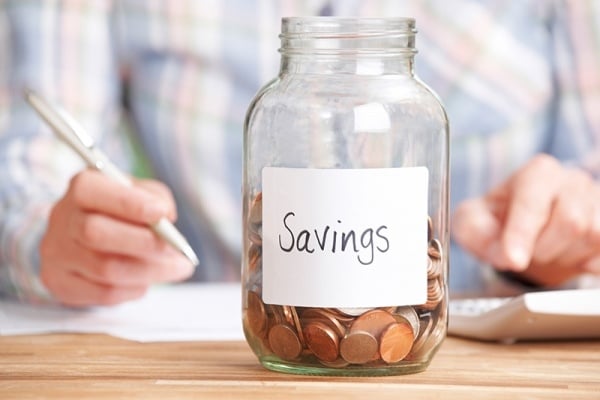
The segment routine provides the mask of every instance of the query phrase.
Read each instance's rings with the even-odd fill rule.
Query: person
[[[190,280],[239,280],[241,235],[241,162],[243,119],[248,105],[258,88],[277,74],[280,17],[292,15],[412,16],[418,22],[416,74],[437,92],[448,112],[451,129],[451,209],[453,213],[450,285],[452,291],[491,290],[496,285],[524,282],[545,288],[579,284],[584,277],[600,275],[600,114],[596,112],[600,97],[600,35],[594,27],[600,22],[599,1],[404,0],[394,1],[193,1],[79,0],[63,1],[5,0],[0,15],[0,282],[2,294],[31,302],[56,301],[71,306],[115,304],[139,297],[154,283]],[[99,173],[85,168],[75,154],[56,139],[23,100],[24,87],[35,89],[73,114],[120,167],[135,173],[134,166],[147,165],[146,174],[136,178],[133,187],[122,187]],[[155,236],[145,225],[164,216],[175,222],[200,256],[201,264],[195,270],[187,260]]]

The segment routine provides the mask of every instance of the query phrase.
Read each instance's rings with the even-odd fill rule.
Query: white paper
[[[113,307],[97,307],[83,310],[60,307],[23,304],[4,300],[0,302],[0,335],[36,334],[54,332],[104,333],[118,337],[143,342],[168,341],[179,341],[244,340],[241,318],[241,291],[239,283],[199,284],[188,283],[175,285],[162,285],[154,287],[141,299],[129,302]]]
[[[315,307],[370,307],[423,304],[427,297],[427,227],[428,171],[426,167],[395,168],[345,169],[274,168],[263,168],[263,227],[263,299],[265,303]]]

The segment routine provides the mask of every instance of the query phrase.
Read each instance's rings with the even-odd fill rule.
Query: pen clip
[[[107,162],[106,157],[102,157],[101,153],[96,150],[94,140],[87,134],[82,126],[70,115],[66,111],[42,98],[31,90],[25,89],[25,99],[49,125],[58,136],[62,140],[74,149],[86,162],[90,166],[99,170],[103,170]]]
[[[88,161],[89,164],[99,171],[101,171],[106,168],[109,162],[103,154],[95,150],[95,143],[92,137],[86,133],[82,125],[77,122],[72,116],[59,106],[54,106],[57,113],[63,120],[64,124],[69,128],[69,132],[81,145],[89,150]]]
[[[65,124],[69,127],[71,132],[80,143],[83,146],[91,150],[95,147],[95,143],[91,136],[87,134],[82,126],[69,114],[65,110],[58,106],[55,106],[55,110],[60,116],[63,120]]]

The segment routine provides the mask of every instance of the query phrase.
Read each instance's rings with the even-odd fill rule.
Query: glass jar
[[[266,369],[290,373],[328,375],[388,375],[424,371],[446,334],[447,318],[449,138],[447,116],[437,96],[415,76],[413,69],[415,50],[415,20],[406,18],[374,19],[322,17],[282,19],[280,74],[259,92],[250,105],[245,122],[243,188],[244,251],[242,259],[243,325],[248,343]]]

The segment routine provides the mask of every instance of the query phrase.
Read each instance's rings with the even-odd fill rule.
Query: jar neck
[[[280,73],[335,74],[373,75],[396,74],[413,75],[413,67],[415,50],[415,20],[406,18],[374,19],[324,17],[300,17],[282,19],[281,47],[280,51],[282,55]]]

